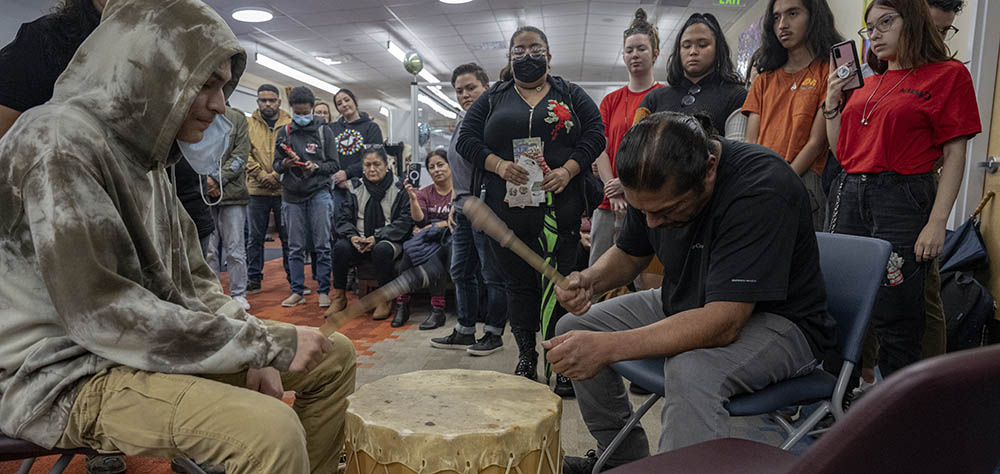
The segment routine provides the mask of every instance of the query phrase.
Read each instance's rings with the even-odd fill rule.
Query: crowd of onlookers
[[[411,159],[385,143],[380,129],[347,88],[333,95],[332,108],[306,87],[291,88],[285,109],[276,86],[265,84],[257,89],[257,109],[249,115],[228,107],[220,120],[226,151],[217,164],[196,161],[194,147],[177,139],[183,155],[170,172],[176,194],[195,224],[204,257],[215,274],[228,271],[229,293],[245,310],[252,310],[247,296],[261,291],[265,246],[273,220],[290,295],[281,303],[284,308],[307,304],[314,290],[318,306],[335,312],[347,307],[347,293],[363,279],[386,285],[400,273],[420,266],[430,277],[431,310],[419,329],[443,327],[449,283],[453,284],[458,321],[450,335],[430,339],[431,346],[483,356],[499,350],[508,323],[518,349],[517,375],[538,379],[538,332],[548,341],[558,394],[580,392],[587,422],[611,411],[585,381],[594,376],[564,359],[566,328],[612,331],[624,329],[590,327],[591,319],[559,323],[566,311],[593,316],[590,303],[646,289],[657,320],[675,315],[668,308],[707,308],[718,285],[762,283],[755,280],[714,281],[719,274],[764,265],[780,275],[782,289],[727,295],[756,305],[810,298],[826,303],[817,279],[789,281],[801,265],[816,266],[814,246],[796,228],[877,237],[894,247],[876,305],[860,374],[860,392],[873,384],[876,363],[885,377],[924,357],[943,354],[945,333],[937,260],[944,242],[945,224],[962,181],[967,140],[981,131],[971,76],[946,45],[962,0],[877,0],[868,5],[859,35],[871,43],[858,60],[840,61],[830,53],[843,39],[826,0],[770,0],[758,49],[747,71],[738,71],[719,23],[712,14],[692,14],[669,45],[666,85],[653,79],[662,39],[641,8],[623,35],[623,59],[629,75],[627,84],[596,102],[579,86],[552,73],[549,41],[541,29],[524,25],[510,37],[509,60],[494,83],[480,64],[462,64],[450,77],[463,111],[447,149],[431,150],[422,164],[433,182],[421,187],[398,173]],[[568,288],[557,288],[512,251],[473,229],[463,209],[469,197],[478,197],[532,250],[573,281]],[[824,309],[792,315],[798,307],[777,305],[754,323],[777,314],[796,335],[802,358],[831,349],[836,331]],[[49,99],[43,89],[8,90],[0,108],[0,137],[22,112]],[[756,260],[747,259],[746,249],[766,241],[754,229],[734,226],[734,211],[766,193],[772,208],[746,207],[741,219],[779,218]],[[618,262],[642,262],[626,284],[596,295],[587,267],[611,271]],[[410,293],[375,307],[373,318],[400,328],[410,320]],[[64,40],[78,45],[97,24],[103,1],[70,22],[85,31]],[[681,155],[672,174],[648,167],[652,154]],[[780,156],[798,178],[790,184],[774,177],[789,171],[751,164]],[[72,56],[62,50],[61,61],[32,79],[51,85]],[[37,53],[22,41],[4,49],[4,60]],[[631,313],[638,298],[599,308]],[[705,258],[687,267],[693,253],[704,250]],[[728,334],[703,345],[737,341]],[[678,278],[697,275],[700,288]],[[675,436],[660,447],[687,444]],[[713,231],[737,233],[729,241]],[[305,281],[308,263],[315,286]]]

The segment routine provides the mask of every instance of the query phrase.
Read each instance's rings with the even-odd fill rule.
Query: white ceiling
[[[410,76],[386,49],[387,41],[391,40],[405,50],[416,50],[422,55],[427,69],[443,82],[450,81],[451,69],[463,63],[476,62],[483,66],[493,79],[506,62],[505,55],[511,34],[521,25],[536,25],[547,34],[551,48],[553,73],[575,81],[625,81],[628,76],[622,61],[622,33],[629,25],[636,7],[643,7],[660,30],[661,47],[665,52],[657,67],[657,77],[665,78],[665,61],[677,31],[689,15],[696,12],[716,14],[724,31],[758,0],[739,0],[740,5],[720,5],[720,0],[476,0],[462,5],[448,5],[435,0],[295,0],[283,2],[268,0],[205,0],[225,18],[252,55],[256,51],[264,52],[280,61],[340,86],[352,89],[358,95],[363,109],[376,110],[380,102],[408,109]],[[266,7],[276,14],[271,22],[251,24],[237,22],[230,16],[234,9],[253,6]],[[288,84],[295,81],[252,63],[247,72],[271,81]],[[315,60],[314,55],[344,60],[342,64],[327,67]]]
[[[253,52],[265,52],[272,58],[341,87],[351,88],[357,95],[362,109],[373,113],[383,104],[396,109],[409,109],[409,76],[398,60],[386,51],[389,39],[405,50],[416,50],[423,56],[426,68],[444,83],[450,80],[451,69],[465,62],[479,62],[493,79],[506,62],[505,55],[511,34],[521,25],[534,25],[546,32],[551,46],[553,73],[575,81],[625,81],[628,77],[621,58],[622,33],[628,26],[637,7],[643,7],[660,32],[662,55],[656,66],[656,78],[664,81],[666,59],[678,29],[691,13],[715,13],[725,31],[759,0],[478,0],[455,6],[432,0],[204,0],[224,17],[247,49],[251,60],[247,72],[261,80],[287,86],[299,85],[297,81],[253,63]],[[57,0],[0,0],[4,10],[2,45],[12,40],[18,23],[30,21],[49,10]],[[276,13],[273,21],[251,24],[234,21],[230,14],[239,7],[264,7]],[[345,60],[341,65],[327,66],[314,59],[315,55]],[[320,97],[329,99],[330,94],[316,90]]]

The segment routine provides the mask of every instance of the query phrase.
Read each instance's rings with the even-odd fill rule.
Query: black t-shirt
[[[668,316],[716,301],[755,302],[755,312],[774,313],[790,320],[803,331],[818,358],[836,343],[835,322],[827,311],[825,289],[819,266],[818,246],[812,226],[811,211],[804,184],[779,155],[762,146],[723,140],[714,192],[708,205],[688,226],[676,229],[649,229],[642,213],[630,206],[616,245],[631,256],[648,256],[655,253],[664,266],[662,298],[664,314]]]
[[[684,77],[681,85],[658,88],[647,93],[639,107],[645,108],[651,113],[664,112],[668,111],[691,114],[704,111],[712,116],[714,126],[720,135],[725,135],[725,123],[729,116],[735,111],[741,110],[746,98],[747,91],[743,85],[721,81],[716,74],[712,74],[699,81],[698,85],[701,89],[700,93],[694,94],[695,102],[687,107],[681,102],[695,84]]]
[[[13,42],[5,46],[0,53],[0,104],[22,113],[30,108],[40,105],[51,99],[55,81],[65,69],[75,52],[75,47],[70,51],[59,51],[51,45],[56,41],[57,30],[61,26],[49,16],[44,16],[29,23],[22,24]]]
[[[276,115],[269,119],[262,116],[263,119],[268,126],[269,128],[273,130],[278,118],[278,117],[277,113]]]

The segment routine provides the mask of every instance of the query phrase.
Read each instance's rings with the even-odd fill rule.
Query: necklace
[[[793,83],[789,90],[796,91],[798,88],[798,83],[800,79],[808,73],[808,69],[812,62],[812,61],[808,64],[799,71],[793,74],[792,73],[793,79]]]
[[[876,88],[866,101],[863,111],[861,122],[863,126],[868,126],[870,119],[880,102],[886,98],[894,90],[901,85],[901,84],[913,71],[912,67],[906,75],[905,75],[876,102],[870,111],[868,109],[868,105],[874,96],[878,91],[885,77],[884,72],[881,76]]]
[[[541,92],[545,84],[544,82],[543,84],[533,88],[537,93],[538,92]],[[515,83],[515,88],[518,90],[526,90],[533,89],[531,88],[525,88],[521,86],[520,86]]]

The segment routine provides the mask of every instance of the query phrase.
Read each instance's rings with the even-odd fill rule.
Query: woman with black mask
[[[605,148],[604,130],[598,107],[582,88],[549,73],[549,46],[545,34],[536,27],[526,26],[518,29],[511,38],[509,54],[512,79],[496,83],[476,101],[466,114],[457,146],[459,154],[484,172],[485,202],[525,243],[563,272],[569,272],[575,263],[581,218],[585,208],[583,173],[591,173],[591,164]],[[533,380],[537,378],[536,333],[546,319],[550,328],[564,311],[556,304],[550,282],[543,280],[535,270],[512,252],[491,241],[498,265],[508,285],[508,309],[511,325],[519,350],[519,360],[515,373]],[[572,394],[572,387],[567,378],[557,376],[557,393]],[[523,207],[522,194],[532,176],[531,198]]]

